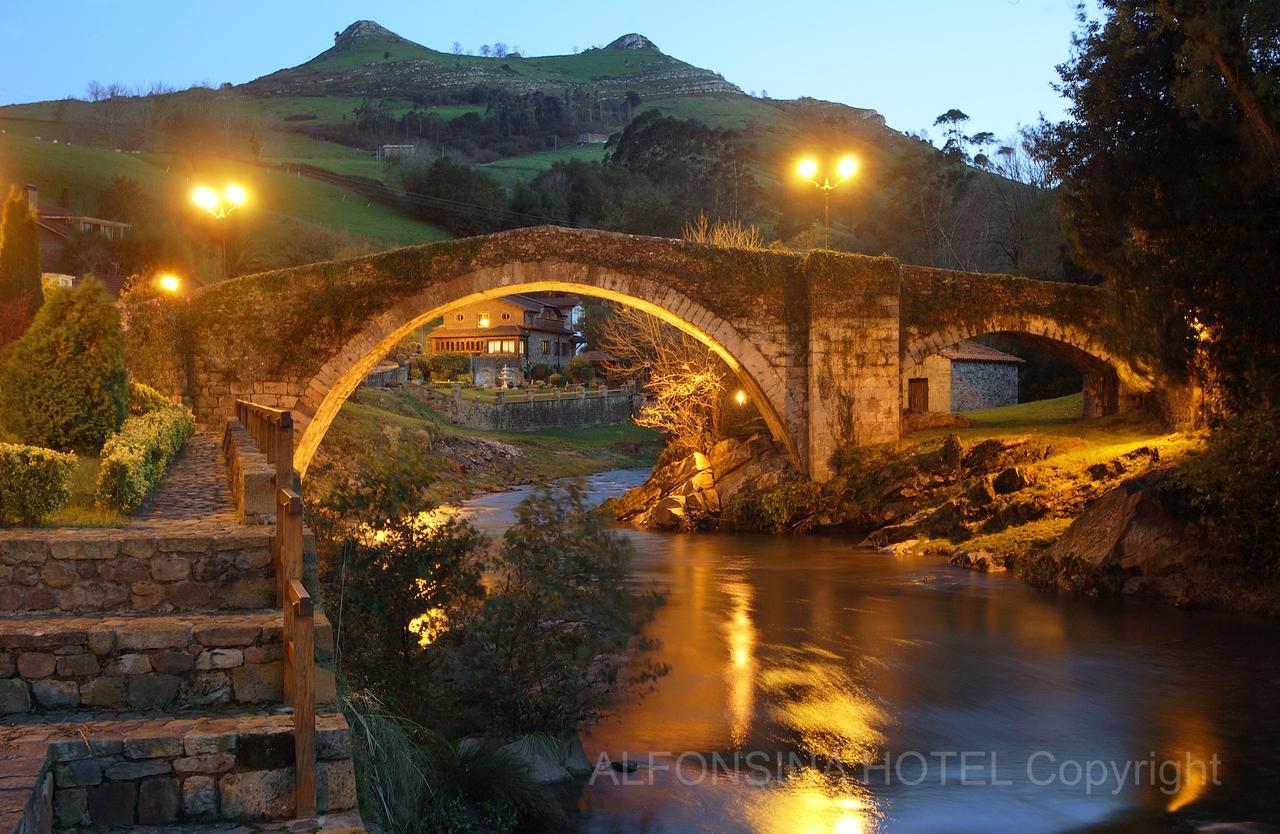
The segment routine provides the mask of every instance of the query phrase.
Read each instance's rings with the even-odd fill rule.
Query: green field
[[[99,193],[108,186],[114,176],[125,176],[137,181],[152,198],[169,203],[182,212],[190,210],[186,199],[190,189],[200,182],[238,181],[249,191],[250,201],[242,210],[244,221],[261,232],[260,245],[269,246],[277,236],[292,234],[277,221],[288,220],[334,230],[385,247],[414,244],[447,238],[448,234],[440,228],[405,216],[390,207],[375,203],[339,186],[237,160],[209,160],[202,164],[172,154],[135,154],[7,136],[0,136],[0,172],[13,183],[35,182],[48,202],[59,202],[64,189],[73,210],[92,213]]]
[[[554,150],[540,151],[499,160],[479,167],[492,174],[509,187],[521,180],[530,180],[552,167],[555,163],[576,160],[588,162],[598,162],[603,161],[605,153],[603,145],[570,145]]]

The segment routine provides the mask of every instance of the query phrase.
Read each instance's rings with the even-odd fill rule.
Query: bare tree
[[[456,40],[452,45],[452,54],[457,55],[462,55],[464,50],[462,44]]]
[[[668,434],[673,444],[687,451],[706,451],[717,440],[720,424],[720,408],[729,368],[707,346],[672,326],[635,308],[615,305],[612,314],[602,324],[600,345],[616,358],[606,369],[610,374],[638,376],[642,380],[647,397],[641,412],[634,418],[636,423]]]
[[[492,47],[488,44],[482,44],[479,50],[481,56],[486,57],[491,57],[492,53]]]

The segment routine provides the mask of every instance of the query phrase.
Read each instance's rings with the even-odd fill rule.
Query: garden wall
[[[452,394],[423,386],[408,389],[420,391],[432,408],[452,423],[474,429],[490,431],[528,431],[552,428],[579,428],[617,424],[628,421],[637,405],[637,395],[627,393],[604,396],[592,395],[581,396],[576,392],[563,393],[561,399],[529,400],[523,392],[505,393],[502,403],[463,398],[460,393]]]

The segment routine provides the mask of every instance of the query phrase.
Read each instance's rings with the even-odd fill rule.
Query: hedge
[[[0,444],[0,526],[9,526],[14,523],[31,525],[66,504],[71,494],[71,480],[76,464],[75,455],[38,447],[13,444]]]
[[[142,415],[129,417],[103,447],[97,489],[96,500],[99,508],[132,514],[163,477],[169,463],[183,447],[196,428],[193,413],[185,406],[170,403]]]
[[[140,416],[173,405],[172,401],[155,389],[143,383],[132,381],[128,382],[128,414],[135,416]]]

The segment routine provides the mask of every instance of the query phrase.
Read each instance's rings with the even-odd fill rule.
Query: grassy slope
[[[248,189],[252,200],[243,211],[250,216],[257,214],[261,222],[261,245],[270,246],[274,235],[290,233],[273,220],[288,219],[336,230],[385,246],[419,243],[449,237],[441,228],[403,216],[389,207],[374,203],[338,186],[236,160],[210,161],[201,169],[210,180],[229,178],[239,181]],[[187,161],[172,154],[133,154],[76,145],[60,144],[6,135],[0,137],[0,171],[14,182],[35,182],[48,201],[55,202],[64,188],[69,193],[73,209],[92,213],[98,193],[117,175],[134,178],[149,195],[186,209],[185,194],[199,179]]]
[[[432,454],[422,478],[434,481],[429,493],[439,502],[456,501],[477,494],[508,489],[517,484],[557,478],[581,476],[610,469],[652,466],[662,445],[658,434],[630,423],[593,428],[553,429],[528,432],[488,432],[463,428],[447,423],[421,400],[406,392],[362,388],[344,405],[324,439],[309,479],[324,491],[324,461],[340,462],[341,467],[358,471],[376,461],[376,456],[391,454],[396,443],[426,444],[438,451],[473,440],[496,441],[517,447],[523,455],[513,476],[496,472],[464,475],[447,454]]]
[[[971,552],[987,550],[998,556],[1019,557],[1058,538],[1074,518],[1075,512],[1067,509],[1082,497],[1118,484],[1125,474],[1097,479],[1089,473],[1090,467],[1111,462],[1142,447],[1157,450],[1161,466],[1170,464],[1198,446],[1202,440],[1198,435],[1168,434],[1157,422],[1142,412],[1087,420],[1081,418],[1083,396],[1078,394],[1066,397],[965,413],[974,425],[968,428],[932,430],[911,435],[909,443],[921,452],[937,448],[948,434],[957,434],[967,449],[988,438],[1010,442],[1023,440],[1047,447],[1048,454],[1041,460],[1023,466],[1033,487],[1024,494],[1038,497],[1051,507],[1057,498],[1063,505],[1061,512],[1055,510],[1047,517],[963,541],[961,548]],[[913,549],[918,552],[949,556],[958,549],[948,541],[924,538]]]

